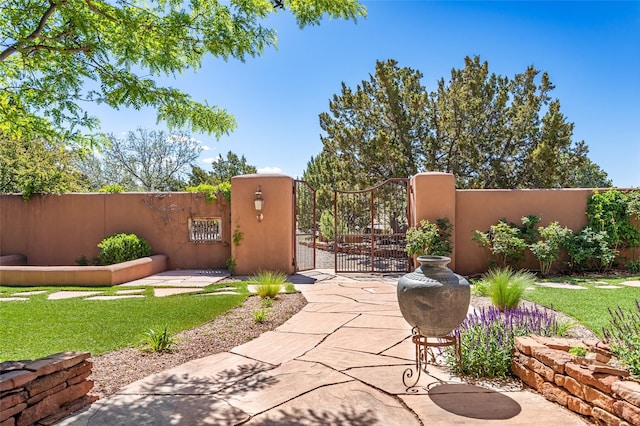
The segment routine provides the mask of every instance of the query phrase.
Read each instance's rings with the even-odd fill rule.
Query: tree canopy
[[[208,172],[196,166],[192,167],[189,183],[194,186],[204,183],[205,184],[218,185],[224,182],[230,182],[232,177],[240,175],[257,173],[257,168],[248,163],[244,155],[240,157],[231,151],[229,151],[225,158],[220,154],[216,157],[212,163],[212,171]]]
[[[185,177],[188,169],[197,159],[202,150],[201,144],[185,132],[174,132],[170,134],[160,131],[150,131],[143,129],[139,129],[135,132],[128,132],[126,138],[117,138],[111,134],[110,142],[102,153],[104,168],[110,171],[107,175],[119,177],[108,184],[118,183],[129,191],[141,190],[146,191],[174,191],[183,189]]]
[[[76,166],[76,162],[79,157],[79,153],[58,144],[48,142],[42,139],[30,140],[12,140],[0,137],[0,193],[21,193],[26,200],[33,194],[55,194],[72,191],[81,191],[87,188],[79,170]]]
[[[320,124],[325,133],[322,137],[323,151],[308,163],[304,178],[313,185],[337,188],[363,188],[393,177],[408,177],[420,171],[440,171],[454,173],[458,188],[546,188],[589,185],[610,186],[605,173],[587,157],[588,149],[584,141],[573,142],[573,126],[561,112],[559,100],[550,96],[554,87],[548,75],[531,66],[511,78],[490,73],[488,63],[477,57],[466,57],[464,69],[452,69],[449,80],[439,79],[436,90],[429,93],[421,83],[422,73],[410,68],[400,68],[395,60],[377,61],[374,74],[353,89],[342,84],[341,93],[333,96],[328,111],[320,114]]]
[[[154,79],[159,76],[171,76],[200,68],[204,57],[209,55],[226,60],[258,56],[268,47],[276,45],[276,31],[262,24],[268,16],[284,8],[294,15],[300,27],[318,24],[324,16],[353,20],[365,14],[365,8],[355,0],[233,0],[229,1],[209,0],[4,0],[0,5],[0,132],[10,139],[42,138],[61,141],[67,144],[91,144],[96,142],[96,132],[99,127],[99,119],[88,115],[81,103],[87,101],[102,103],[114,108],[127,107],[137,108],[150,107],[156,110],[158,120],[166,122],[170,128],[185,128],[218,136],[228,133],[236,127],[233,116],[223,108],[194,100],[190,95],[177,89],[158,85]]]

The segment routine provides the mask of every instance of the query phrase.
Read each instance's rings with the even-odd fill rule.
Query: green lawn
[[[586,288],[586,290],[558,289],[537,286],[532,290],[525,291],[523,298],[548,307],[552,306],[557,310],[568,314],[602,337],[602,327],[608,326],[610,317],[608,309],[614,309],[619,306],[626,310],[636,311],[635,300],[640,300],[640,288],[623,286],[617,289],[600,289],[595,286],[604,284],[592,284],[596,281],[605,283],[609,285],[617,285],[624,280],[640,280],[640,277],[626,277],[622,278],[557,279],[544,281],[569,282]]]
[[[104,301],[91,301],[78,298],[59,300],[47,300],[47,294],[64,289],[69,290],[103,291],[107,294],[115,292],[114,288],[75,288],[52,287],[30,288],[0,287],[0,293],[5,297],[24,291],[47,290],[46,294],[31,296],[28,301],[0,302],[0,361],[7,360],[33,359],[62,351],[88,351],[95,355],[121,348],[136,346],[141,343],[143,334],[151,328],[161,328],[167,323],[170,333],[176,333],[202,324],[243,303],[248,295],[245,283],[226,284],[236,286],[241,295],[197,296],[193,294],[162,297],[152,297],[152,288],[145,288],[145,299],[127,299]],[[204,288],[201,292],[211,292],[222,285],[214,285]]]

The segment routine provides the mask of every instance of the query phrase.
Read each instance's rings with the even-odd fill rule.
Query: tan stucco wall
[[[521,224],[521,217],[532,214],[541,218],[540,226],[545,226],[554,221],[558,221],[561,226],[565,226],[577,232],[588,223],[585,213],[588,196],[592,194],[593,189],[539,189],[537,190],[456,190],[456,222],[455,226],[456,242],[455,250],[456,254],[456,272],[464,275],[483,272],[487,269],[487,253],[483,250],[471,239],[473,230],[488,231],[491,225],[495,224],[499,219],[504,218],[511,222]],[[538,265],[534,258],[529,258],[527,263],[521,266],[533,269],[539,269]]]
[[[165,254],[169,257],[168,269],[225,268],[230,252],[230,207],[224,198],[208,205],[201,193],[143,193],[95,194],[74,194],[34,196],[26,202],[20,195],[0,195],[0,255],[22,254],[27,256],[28,264],[44,266],[76,265],[75,260],[83,255],[90,259],[98,254],[97,244],[106,237],[115,233],[134,233],[149,242],[153,254]],[[188,217],[222,217],[222,242],[208,243],[189,242]]]
[[[232,246],[232,255],[236,262],[236,274],[241,275],[250,275],[262,270],[280,271],[288,274],[293,273],[293,242],[294,228],[293,205],[293,178],[284,175],[270,174],[253,174],[234,177],[231,181],[232,188],[231,219],[232,233],[237,230],[243,234],[242,240],[238,246]],[[258,221],[254,205],[254,197],[259,185],[264,199],[263,217],[262,221]]]
[[[433,223],[438,219],[443,218],[448,218],[452,224],[456,224],[456,205],[455,180],[454,175],[448,173],[432,172],[418,173],[412,178],[411,183],[413,191],[412,202],[412,222],[417,225],[422,220],[427,220]],[[451,261],[447,266],[453,270],[456,270],[456,254],[455,250],[451,255]],[[455,249],[456,243],[455,238],[455,233],[452,233],[451,239]]]

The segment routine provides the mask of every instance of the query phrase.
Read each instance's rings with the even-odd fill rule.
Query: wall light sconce
[[[262,196],[261,186],[258,186],[256,193],[255,191],[254,202],[254,206],[257,214],[257,218],[259,222],[261,222],[263,218],[262,210],[264,205],[264,200]]]

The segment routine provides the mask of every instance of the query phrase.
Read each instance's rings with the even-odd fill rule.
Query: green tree
[[[73,191],[81,191],[85,186],[80,171],[76,166],[76,160],[80,153],[66,148],[60,144],[49,142],[42,139],[14,141],[0,136],[0,193],[21,193],[26,200],[33,194],[54,194]]]
[[[216,185],[223,182],[230,182],[232,177],[247,174],[252,174],[257,173],[257,169],[255,166],[248,164],[244,154],[240,157],[230,151],[226,154],[226,160],[220,153],[218,156],[212,163],[212,171],[210,174],[212,178],[212,184]]]
[[[422,73],[409,68],[400,68],[395,60],[377,61],[374,75],[363,81],[353,90],[342,83],[341,95],[334,95],[329,104],[330,113],[320,113],[320,126],[327,134],[320,137],[323,144],[323,151],[319,159],[328,170],[324,173],[339,180],[333,182],[336,187],[345,186],[362,189],[394,177],[407,177],[417,172],[420,161],[420,146],[425,137],[425,108],[428,100],[426,91],[420,82]]]
[[[257,173],[257,168],[248,163],[244,155],[240,157],[229,150],[225,158],[220,154],[212,161],[212,171],[208,172],[197,166],[193,166],[189,178],[189,185],[196,186],[200,184],[218,185],[224,182],[230,182],[232,177],[247,174],[252,174]]]
[[[111,135],[109,143],[102,152],[103,160],[106,169],[111,171],[110,176],[116,169],[121,177],[118,181],[107,182],[120,184],[128,190],[161,191],[169,191],[182,189],[185,185],[183,181],[186,171],[196,160],[202,150],[200,143],[194,139],[187,133],[181,132],[170,134],[160,131],[151,131],[139,129],[135,132],[129,132],[126,138],[117,138]]]
[[[269,16],[284,8],[294,15],[300,27],[319,24],[323,16],[353,20],[365,14],[365,8],[355,0],[234,0],[230,1],[172,0],[4,0],[0,5],[0,130],[10,139],[38,137],[85,144],[97,142],[94,133],[99,127],[99,119],[88,115],[79,102],[93,101],[114,107],[153,108],[159,121],[165,121],[170,128],[186,128],[219,136],[230,132],[235,126],[234,117],[222,108],[193,100],[190,95],[174,88],[159,86],[153,78],[161,76],[172,76],[200,68],[204,57],[209,55],[226,60],[233,58],[240,59],[261,55],[265,48],[276,46],[276,31],[264,25]]]
[[[321,137],[324,149],[308,166],[305,177],[308,181],[316,180],[335,187],[347,184],[352,187],[370,186],[390,177],[407,177],[421,171],[440,171],[454,173],[458,188],[547,188],[573,186],[583,182],[576,171],[601,177],[603,172],[588,159],[586,143],[572,141],[573,127],[561,111],[559,100],[551,98],[554,87],[547,74],[531,67],[511,78],[490,73],[488,63],[476,58],[466,57],[464,69],[452,69],[449,80],[439,79],[436,90],[430,93],[420,84],[421,72],[408,68],[400,68],[394,60],[376,63],[376,73],[352,90],[343,83],[340,95],[335,95],[329,105],[330,113],[320,113],[320,125],[327,134]],[[322,163],[323,170],[319,170],[315,163]]]

